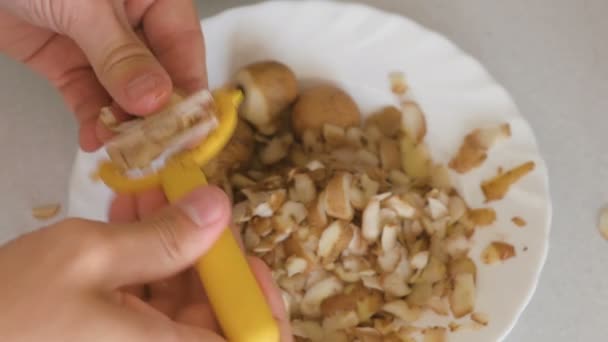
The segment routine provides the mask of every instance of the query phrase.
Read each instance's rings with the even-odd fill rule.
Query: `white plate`
[[[502,340],[511,329],[533,294],[547,253],[551,211],[547,171],[538,150],[533,133],[509,96],[478,63],[445,39],[407,19],[362,6],[320,1],[285,2],[268,3],[231,10],[203,22],[207,41],[209,78],[212,87],[222,85],[239,66],[262,59],[276,59],[290,65],[302,80],[327,79],[336,82],[351,94],[365,113],[396,101],[389,90],[387,76],[390,71],[405,71],[414,96],[426,113],[428,124],[427,142],[435,159],[445,163],[455,152],[464,137],[471,129],[487,124],[510,122],[513,132],[512,140],[495,147],[482,167],[464,176],[452,175],[456,185],[472,208],[484,206],[479,184],[481,180],[493,176],[499,166],[506,169],[529,160],[536,161],[537,168],[511,189],[506,199],[495,204],[499,219],[493,226],[477,234],[472,256],[476,259],[490,240],[505,240],[517,246],[517,257],[502,265],[491,267],[480,265],[478,281],[477,310],[490,315],[490,325],[484,330],[450,335],[449,341],[484,342]],[[112,193],[101,184],[93,184],[89,176],[104,153],[88,154],[79,152],[76,159],[70,192],[69,215],[104,220]],[[525,228],[516,228],[511,221],[512,216],[522,216],[528,223]]]

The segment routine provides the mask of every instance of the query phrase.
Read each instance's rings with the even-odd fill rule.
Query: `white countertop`
[[[608,243],[601,238],[596,229],[597,211],[608,199],[608,137],[604,135],[608,128],[608,23],[605,19],[608,3],[604,0],[517,0],[503,1],[469,0],[452,1],[440,0],[367,0],[362,2],[405,15],[445,35],[484,64],[493,76],[508,89],[536,132],[541,149],[549,167],[554,214],[549,257],[536,294],[507,342],[564,341],[605,341],[608,334]],[[38,204],[52,202],[66,203],[67,182],[77,142],[75,125],[57,93],[42,80],[21,66],[0,56],[0,172],[0,243],[21,233],[37,228],[40,224],[31,218],[31,208]],[[255,2],[233,0],[213,1],[200,0],[199,5],[202,17],[214,14],[227,7]]]

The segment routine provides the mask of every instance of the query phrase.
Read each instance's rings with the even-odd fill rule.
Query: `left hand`
[[[204,39],[196,9],[193,0],[0,0],[0,52],[5,54],[23,63],[46,78],[61,94],[78,121],[80,147],[88,152],[98,149],[111,134],[99,121],[100,108],[112,105],[119,120],[127,119],[126,113],[137,115],[148,115],[163,107],[168,101],[175,87],[187,92],[194,92],[207,86]]]

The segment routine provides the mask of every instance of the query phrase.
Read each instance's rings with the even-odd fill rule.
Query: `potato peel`
[[[496,176],[489,180],[482,182],[481,186],[486,202],[489,202],[503,199],[508,192],[511,186],[517,182],[522,178],[535,169],[535,164],[533,161],[529,161],[510,170]]]
[[[501,125],[485,128],[479,128],[474,130],[466,136],[456,156],[449,163],[450,168],[461,174],[466,173],[480,166],[487,158],[487,152],[495,143],[503,139],[509,138],[511,135],[510,125],[506,123]]]
[[[484,263],[490,265],[495,264],[506,261],[511,258],[516,256],[515,249],[513,245],[503,242],[496,241],[491,243],[482,253],[481,258]]]
[[[526,226],[527,222],[522,218],[517,216],[512,218],[512,222],[517,226],[519,227],[523,227]]]
[[[488,226],[492,224],[496,221],[496,213],[494,209],[490,208],[480,208],[478,209],[474,209],[470,210],[469,214],[469,218],[472,222],[481,227]]]
[[[391,90],[394,94],[398,95],[402,95],[406,94],[409,88],[406,81],[405,76],[402,72],[394,72],[389,75],[389,77],[391,85]]]
[[[241,212],[239,221],[248,251],[268,263],[274,279],[279,286],[298,341],[413,341],[444,342],[450,330],[481,329],[487,317],[475,314],[476,322],[465,317],[475,313],[478,267],[470,257],[477,228],[495,223],[496,213],[490,208],[471,209],[454,188],[450,179],[451,171],[447,165],[434,162],[425,143],[426,121],[420,106],[411,100],[406,89],[396,93],[401,107],[386,107],[366,120],[363,127],[354,123],[334,122],[321,115],[299,135],[292,132],[298,125],[286,125],[267,137],[258,132],[251,163],[246,169],[232,170],[225,175],[233,184],[235,200]],[[296,135],[279,157],[265,158],[258,152],[276,138]],[[448,319],[459,318],[457,326],[415,327],[422,315],[429,311]],[[488,150],[501,134],[483,128],[474,134],[474,143]],[[497,259],[506,257],[509,252],[493,245],[490,256]],[[300,109],[296,111],[302,120],[302,103],[300,98]],[[307,99],[311,103],[320,101],[318,97]]]
[[[47,204],[49,205],[44,205],[33,208],[32,209],[32,213],[33,217],[39,220],[47,220],[52,218],[58,215],[58,214],[61,209],[61,205],[59,204]]]

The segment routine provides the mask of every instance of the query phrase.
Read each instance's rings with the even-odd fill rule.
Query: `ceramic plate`
[[[207,40],[209,78],[212,88],[224,84],[236,69],[248,63],[264,59],[276,59],[289,65],[303,82],[324,79],[333,81],[350,93],[365,114],[396,101],[389,88],[388,73],[399,70],[405,73],[413,95],[425,111],[428,125],[427,143],[435,160],[447,163],[469,131],[477,127],[504,122],[510,123],[513,135],[510,140],[495,147],[482,167],[463,176],[452,174],[453,182],[472,208],[484,206],[479,185],[481,181],[495,175],[499,167],[507,169],[529,160],[535,161],[536,169],[513,187],[506,198],[493,205],[499,216],[494,225],[476,234],[471,256],[478,260],[482,249],[492,240],[505,240],[516,246],[517,256],[504,264],[492,267],[479,265],[478,281],[477,310],[489,314],[490,326],[479,331],[450,334],[449,342],[485,342],[502,340],[511,329],[533,294],[547,253],[551,206],[546,168],[538,150],[533,132],[506,91],[491,78],[481,65],[444,38],[405,18],[362,6],[320,1],[283,2],[279,1],[234,9],[202,22]],[[91,181],[89,176],[104,153],[88,154],[78,152],[71,181],[69,215],[105,221],[111,193],[105,186]],[[526,227],[518,228],[510,221],[513,216],[520,216],[528,222]],[[435,318],[427,317],[423,323],[439,324]]]

